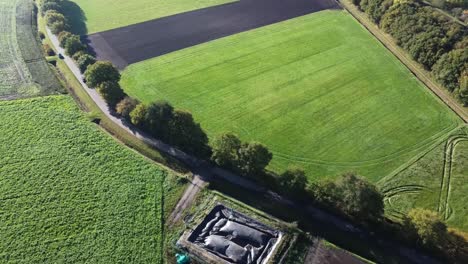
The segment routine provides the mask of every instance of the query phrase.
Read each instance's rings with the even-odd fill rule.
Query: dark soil
[[[207,8],[166,17],[94,34],[88,35],[87,39],[91,48],[99,60],[108,60],[114,63],[118,68],[122,69],[131,64],[209,41],[282,21],[322,10],[339,8],[335,0],[241,0],[237,2]]]

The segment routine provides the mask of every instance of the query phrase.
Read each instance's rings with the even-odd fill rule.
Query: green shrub
[[[138,127],[143,128],[146,126],[146,122],[147,108],[144,104],[140,103],[130,112],[130,120],[132,124]]]
[[[86,46],[81,42],[80,37],[76,35],[74,35],[67,37],[64,44],[64,48],[67,55],[72,56],[76,53],[80,51],[84,51],[86,48]]]
[[[67,25],[64,22],[60,21],[56,21],[49,25],[49,27],[51,31],[54,35],[56,35],[66,30],[67,29]]]
[[[98,61],[88,67],[84,74],[88,85],[91,87],[96,87],[100,84],[104,82],[112,82],[119,83],[121,76],[118,70],[110,62]]]
[[[126,119],[130,119],[130,114],[136,107],[139,103],[138,100],[135,99],[127,96],[116,105],[116,111],[118,114]]]
[[[63,31],[58,34],[58,38],[60,47],[64,48],[65,47],[65,43],[68,38],[72,36],[73,36],[73,34],[67,31]]]
[[[95,57],[94,57],[91,55],[84,53],[84,54],[82,53],[75,61],[77,65],[81,72],[82,73],[84,73],[89,65],[91,65],[95,63],[96,61]],[[78,53],[80,53],[79,51]]]
[[[111,109],[114,110],[118,102],[119,102],[126,96],[124,92],[118,83],[109,81],[107,82],[103,82],[98,85],[96,89]]]

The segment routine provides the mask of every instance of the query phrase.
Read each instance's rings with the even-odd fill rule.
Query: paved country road
[[[305,206],[288,199],[251,181],[212,165],[208,162],[202,161],[162,142],[151,137],[147,134],[130,126],[127,122],[117,117],[113,116],[107,105],[104,101],[94,89],[90,89],[83,81],[83,77],[78,68],[70,57],[65,55],[64,50],[59,46],[59,42],[56,36],[46,29],[52,43],[58,52],[63,55],[64,61],[96,104],[107,117],[120,127],[134,135],[137,138],[152,146],[160,151],[168,154],[186,164],[194,176],[191,186],[187,189],[170,218],[169,223],[173,223],[182,217],[183,210],[190,206],[199,191],[214,177],[218,180],[226,181],[246,190],[265,194],[273,203],[277,203],[285,205],[304,214],[308,221],[312,222],[317,226],[331,226],[339,232],[341,232],[341,236],[350,237],[358,243],[368,246],[371,252],[373,248],[385,252],[391,252],[391,254],[398,257],[398,263],[436,264],[441,263],[435,259],[417,250],[402,245],[390,238],[373,234],[366,230],[360,229],[349,222],[313,206]]]

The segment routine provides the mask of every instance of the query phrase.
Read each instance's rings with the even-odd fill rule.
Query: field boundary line
[[[361,12],[347,0],[337,0],[339,5],[345,10],[385,47],[389,51],[425,86],[446,105],[467,124],[468,122],[468,110],[459,104],[444,88],[437,84],[432,79],[427,71],[423,69],[404,51],[399,47],[396,44],[392,38],[384,33],[378,26],[369,20],[365,14]]]

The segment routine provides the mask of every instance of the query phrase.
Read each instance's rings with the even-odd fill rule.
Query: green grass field
[[[235,0],[144,0],[72,0],[75,4],[72,3],[67,6],[68,17],[71,21],[74,32],[78,34],[89,34],[117,28],[150,20],[212,6],[237,1]]]
[[[164,220],[179,197],[185,185],[179,182],[175,176],[155,165],[126,147],[122,146],[101,131],[82,114],[69,96],[53,96],[33,99],[0,102],[0,156],[0,235],[0,263],[163,263],[163,244]]]
[[[62,91],[61,85],[43,57],[42,48],[39,46],[37,38],[37,31],[33,17],[33,2],[30,0],[0,0],[0,99],[8,98],[14,98],[24,96],[32,96],[44,94],[56,93]]]
[[[159,99],[166,99],[177,107],[190,110],[211,136],[227,131],[236,132],[243,140],[255,140],[264,143],[275,153],[270,169],[280,172],[292,164],[305,168],[310,178],[320,178],[332,176],[348,171],[355,171],[375,181],[385,176],[431,145],[439,138],[455,128],[461,121],[420,83],[409,71],[348,14],[342,11],[323,11],[196,46],[129,66],[123,73],[122,85],[129,94],[147,103]]]
[[[465,125],[452,133],[449,137],[416,160],[407,167],[394,175],[390,175],[377,183],[385,195],[386,207],[386,214],[397,219],[401,219],[404,214],[410,209],[416,207],[426,208],[438,212],[445,221],[451,226],[458,228],[464,232],[468,232],[468,200],[466,194],[468,191],[466,182],[468,181],[468,126]]]

